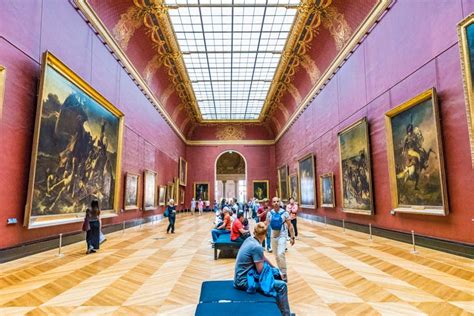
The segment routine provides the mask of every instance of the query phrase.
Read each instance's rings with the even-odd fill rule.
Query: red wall
[[[258,145],[222,145],[218,146],[188,146],[186,149],[186,155],[188,163],[188,175],[185,198],[185,202],[188,207],[193,196],[193,182],[210,182],[210,199],[212,202],[215,198],[214,190],[215,191],[214,183],[215,179],[215,165],[217,157],[224,152],[230,150],[240,153],[245,158],[247,175],[247,199],[253,198],[252,183],[253,180],[270,180],[270,185],[269,192],[272,197],[275,193],[276,188],[275,159],[275,149],[273,145],[266,146]]]
[[[155,170],[158,174],[158,184],[165,184],[178,174],[178,158],[185,155],[185,145],[148,101],[68,1],[32,1],[26,5],[24,1],[3,1],[0,10],[0,64],[7,67],[7,75],[4,104],[0,120],[0,234],[0,249],[56,235],[80,230],[80,223],[28,230],[22,226],[24,208],[26,201],[32,140],[40,71],[41,55],[45,50],[49,50],[102,94],[125,114],[125,120],[122,175],[127,171],[142,174],[144,169]],[[105,225],[129,219],[153,215],[153,212],[132,211],[121,214],[117,217],[103,220]],[[19,224],[6,226],[7,218],[17,217]],[[123,193],[119,199],[123,202]],[[162,213],[161,209],[154,213]]]
[[[334,172],[336,181],[335,190],[337,207],[303,211],[308,213],[356,222],[405,232],[413,230],[418,234],[469,243],[474,243],[471,219],[474,206],[474,172],[471,167],[467,123],[457,35],[457,23],[474,10],[473,2],[457,0],[421,1],[399,0],[394,5],[296,122],[276,144],[276,165],[288,163],[292,171],[296,166],[296,159],[310,152],[315,153],[317,176],[327,172]],[[441,127],[444,149],[450,214],[445,217],[425,215],[403,214],[390,215],[391,203],[389,183],[384,112],[432,87],[436,87],[440,102]],[[339,173],[339,154],[337,146],[337,132],[364,116],[368,117],[370,132],[375,210],[374,217],[342,213]]]

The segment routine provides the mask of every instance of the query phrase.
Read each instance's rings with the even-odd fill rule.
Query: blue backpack
[[[277,212],[276,213],[273,209],[271,212],[271,218],[270,225],[272,230],[281,230],[281,229],[283,225],[283,220],[282,215],[284,212],[285,211],[281,209]]]

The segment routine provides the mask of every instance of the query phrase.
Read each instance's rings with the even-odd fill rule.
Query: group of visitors
[[[200,215],[202,215],[204,207],[204,201],[201,200],[203,199],[199,199],[197,202],[194,198],[192,198],[191,203],[191,214],[193,215],[195,214],[196,206],[197,206],[199,214]],[[209,203],[208,200],[207,203]]]

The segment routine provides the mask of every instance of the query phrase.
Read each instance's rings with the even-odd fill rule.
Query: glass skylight
[[[198,103],[203,120],[247,120],[258,119],[296,14],[300,0],[166,0],[166,4],[170,7],[169,14]]]

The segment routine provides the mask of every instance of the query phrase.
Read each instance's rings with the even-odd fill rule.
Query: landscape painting
[[[315,159],[313,154],[309,154],[302,158],[298,162],[298,169],[299,189],[298,189],[300,196],[299,200],[301,207],[308,208],[316,208],[316,195],[315,172]]]
[[[253,197],[257,199],[260,202],[265,199],[269,199],[269,181],[267,180],[254,180],[253,183]]]
[[[157,193],[156,186],[156,177],[157,173],[153,171],[149,170],[145,170],[144,173],[144,185],[143,208],[145,211],[152,210],[156,209],[157,205],[156,204],[157,199],[156,194]]]
[[[97,199],[104,215],[115,215],[119,202],[120,163],[123,120],[123,114],[83,80],[74,73],[65,65],[50,53],[44,53],[43,60],[32,152],[29,184],[24,224],[30,228],[61,224],[81,220],[92,199]]]
[[[279,196],[283,201],[287,201],[289,197],[288,194],[288,167],[289,166],[285,165],[278,168],[278,184]]]
[[[433,88],[400,105],[386,113],[387,138],[388,142],[389,168],[394,211],[404,212],[439,215],[446,215],[448,211],[445,185],[444,164],[440,132],[436,93]]]
[[[139,179],[139,175],[137,174],[129,173],[127,172],[126,176],[125,185],[125,189],[124,206],[125,210],[138,209],[138,197]]]
[[[296,201],[298,201],[298,179],[297,174],[293,174],[289,175],[289,198],[293,198]]]
[[[373,213],[370,150],[367,118],[363,118],[338,133],[340,157],[340,165],[342,200],[343,211],[350,213],[355,213],[369,215]]]
[[[335,205],[334,190],[334,177],[333,173],[327,173],[320,176],[320,191],[321,203],[321,207],[334,207]]]

